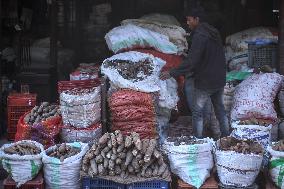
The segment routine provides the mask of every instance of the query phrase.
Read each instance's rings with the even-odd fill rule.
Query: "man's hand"
[[[171,76],[169,72],[168,71],[164,71],[166,72],[162,72],[160,75],[160,79],[162,80],[165,80],[171,78]]]

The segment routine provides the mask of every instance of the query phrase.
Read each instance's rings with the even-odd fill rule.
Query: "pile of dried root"
[[[240,140],[233,137],[225,137],[220,139],[220,149],[226,151],[234,151],[238,153],[249,154],[253,153],[254,154],[263,154],[263,147],[259,143],[249,140]]]
[[[155,178],[159,179],[170,180],[170,172],[167,165],[164,161],[162,155],[157,148],[157,143],[155,139],[145,139],[141,140],[138,134],[134,132],[131,135],[124,137],[121,132],[117,130],[113,133],[105,133],[91,148],[86,154],[83,159],[81,176],[88,175],[92,177],[96,176],[109,179],[121,183],[131,183],[131,182],[147,180]]]

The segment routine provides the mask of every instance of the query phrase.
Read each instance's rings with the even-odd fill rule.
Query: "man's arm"
[[[194,70],[196,66],[200,61],[202,58],[203,53],[206,45],[206,38],[197,33],[196,33],[193,38],[192,40],[192,44],[188,55],[178,67],[174,69],[170,70],[170,75],[173,77],[177,77],[183,75],[189,74],[190,72],[194,72]]]

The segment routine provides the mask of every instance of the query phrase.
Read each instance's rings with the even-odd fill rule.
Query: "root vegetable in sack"
[[[65,159],[75,155],[79,153],[80,153],[81,149],[73,147],[69,145],[66,145],[66,143],[61,144],[57,145],[57,147],[50,151],[49,152],[47,155],[51,157],[54,157],[60,159],[61,162],[65,161],[63,160]]]
[[[42,121],[45,121],[51,118],[59,116],[61,114],[60,111],[59,107],[56,105],[49,104],[48,102],[42,102],[40,106],[35,106],[31,111],[31,112],[26,115],[24,119],[25,123],[29,124],[30,125],[34,125],[32,124],[38,123]]]

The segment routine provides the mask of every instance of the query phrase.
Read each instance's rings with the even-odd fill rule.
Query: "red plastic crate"
[[[16,133],[17,124],[20,117],[21,116],[25,113],[31,110],[36,104],[36,94],[24,94],[16,93],[8,96],[7,101],[8,122],[8,140],[14,140],[14,134],[11,133]]]
[[[8,175],[8,179],[7,177],[3,182],[4,189],[44,189],[44,180],[42,174],[43,173],[39,173],[36,178],[32,179],[34,180],[29,181],[23,185],[19,188],[16,188],[16,184],[14,180],[9,176]]]

